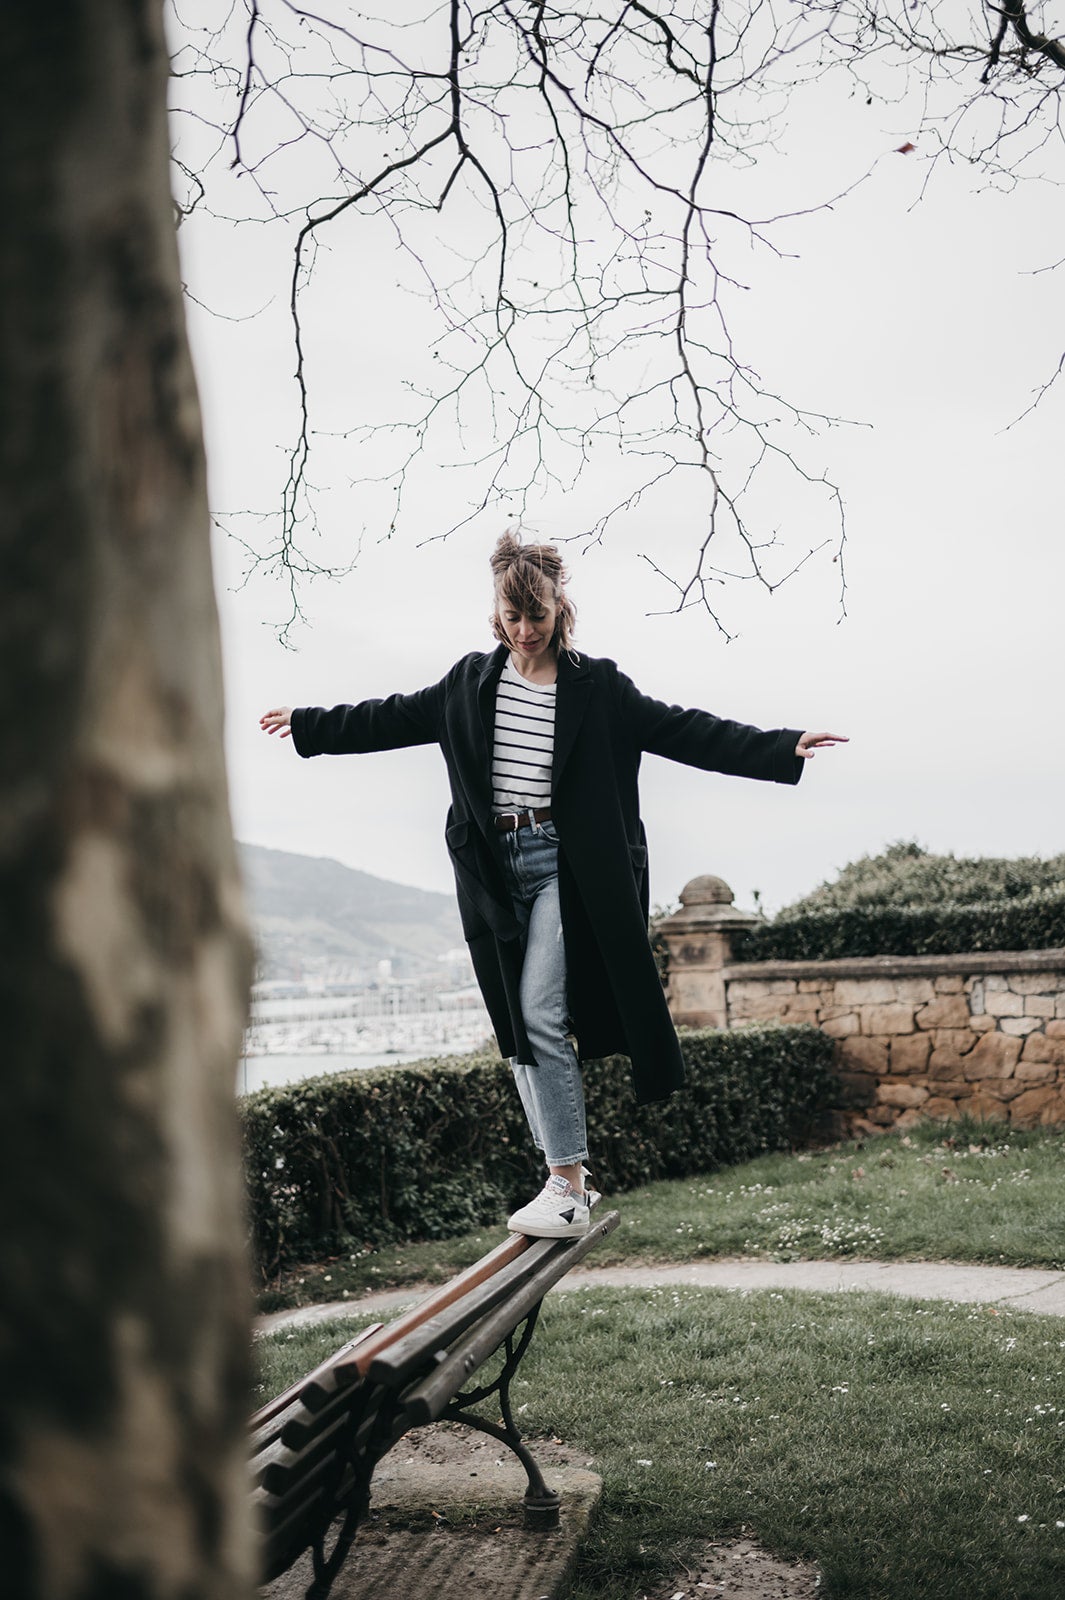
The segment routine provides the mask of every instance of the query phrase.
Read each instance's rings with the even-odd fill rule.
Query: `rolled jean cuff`
[[[548,1167],[564,1167],[582,1164],[588,1161],[589,1157],[587,1148],[580,1153],[572,1156],[556,1157],[549,1157],[545,1155],[545,1161]]]

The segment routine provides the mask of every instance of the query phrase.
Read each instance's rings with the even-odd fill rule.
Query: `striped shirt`
[[[527,808],[540,809],[550,804],[554,732],[556,685],[531,685],[519,674],[508,657],[497,687],[492,772],[494,809],[498,812]]]

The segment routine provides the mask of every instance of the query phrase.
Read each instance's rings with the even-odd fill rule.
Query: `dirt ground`
[[[802,1563],[785,1561],[762,1549],[752,1538],[707,1542],[697,1561],[667,1584],[645,1592],[640,1600],[815,1600],[820,1593],[820,1578],[815,1567]]]
[[[641,1593],[640,1600],[818,1600],[821,1580],[814,1566],[782,1559],[761,1548],[751,1536],[708,1541],[688,1568],[678,1571],[668,1582]],[[457,1426],[439,1425],[411,1433],[396,1449],[397,1464],[433,1463],[467,1479],[472,1490],[474,1478],[489,1484],[502,1465],[510,1466],[510,1452],[489,1438]],[[553,1465],[594,1469],[595,1463],[586,1453],[568,1447],[559,1440],[536,1439],[529,1443],[549,1482]],[[496,1537],[507,1529],[520,1527],[520,1512],[516,1505],[513,1511],[471,1518],[462,1529],[464,1535]],[[371,1527],[359,1535],[367,1544],[373,1541],[376,1533]],[[423,1526],[436,1520],[430,1507],[425,1509]],[[382,1497],[387,1500],[387,1482],[381,1485]],[[388,1457],[381,1470],[387,1471]]]

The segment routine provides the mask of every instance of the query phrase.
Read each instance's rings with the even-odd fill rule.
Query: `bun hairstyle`
[[[553,603],[558,607],[553,644],[557,650],[571,652],[576,619],[575,609],[565,592],[566,573],[557,547],[549,544],[522,544],[515,532],[509,531],[500,536],[490,559],[494,582],[495,602],[491,619],[492,632],[497,640],[509,646],[511,642],[498,615],[501,606],[511,607],[522,615],[533,615],[543,609],[546,603]]]

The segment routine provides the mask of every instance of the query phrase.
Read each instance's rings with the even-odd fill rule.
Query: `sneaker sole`
[[[518,1226],[508,1222],[508,1231],[533,1238],[551,1238],[582,1237],[588,1230],[591,1223],[586,1223],[580,1226],[575,1226],[568,1224],[563,1224],[556,1226],[546,1225]]]

